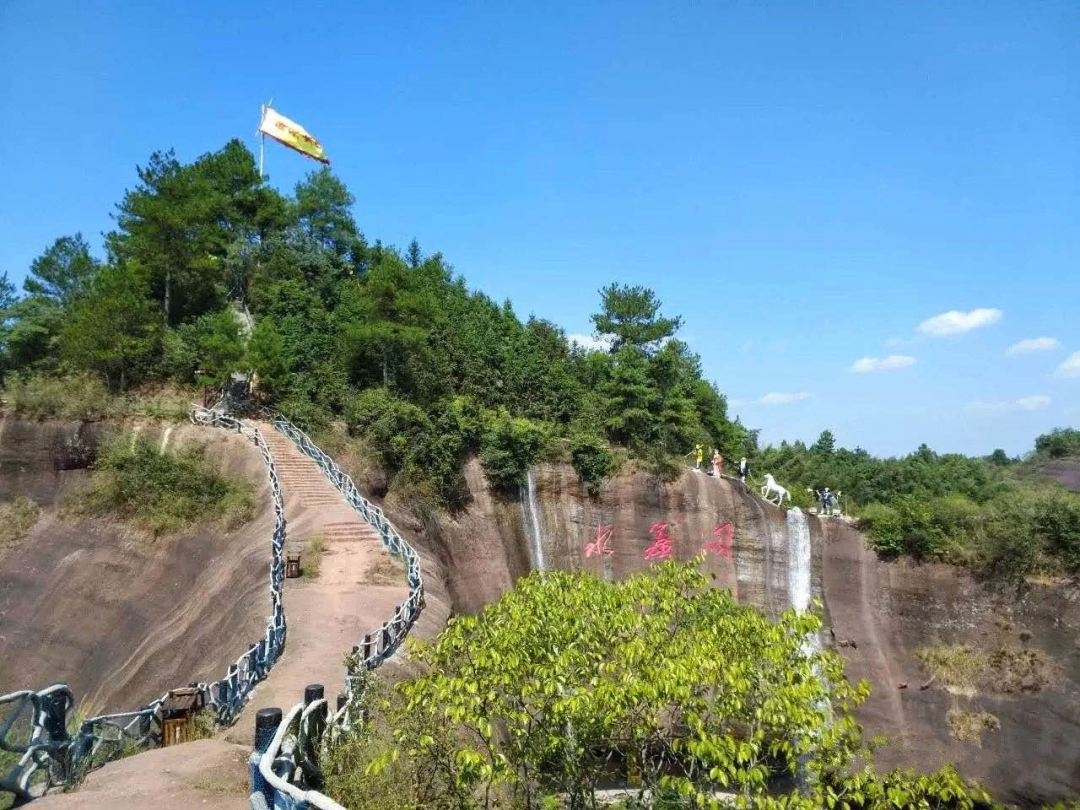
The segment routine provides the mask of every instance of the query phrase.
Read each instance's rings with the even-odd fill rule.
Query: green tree
[[[341,180],[326,166],[308,174],[306,178],[295,186],[294,215],[304,233],[323,249],[331,251],[339,259],[355,262],[361,258],[362,238],[351,212],[355,199]]]
[[[64,308],[70,306],[75,298],[88,288],[99,267],[98,262],[91,256],[89,246],[79,232],[72,236],[60,237],[31,264],[30,273],[24,282],[24,289],[30,295],[45,298]]]
[[[206,372],[205,382],[218,388],[228,380],[232,372],[244,370],[245,347],[240,332],[239,322],[231,309],[223,309],[215,312],[206,313],[193,321],[181,325],[169,333],[166,341],[167,349],[166,366],[173,376],[184,382],[193,382],[195,370]]]
[[[519,486],[525,482],[529,467],[535,462],[544,446],[546,439],[544,428],[533,421],[520,417],[514,418],[503,408],[488,424],[482,436],[481,457],[488,478],[495,487],[508,489]]]
[[[416,807],[494,808],[504,796],[512,807],[543,808],[551,796],[563,795],[569,808],[596,807],[599,785],[615,771],[640,773],[642,793],[680,795],[687,806],[709,805],[716,790],[731,790],[743,797],[766,796],[774,777],[804,771],[824,785],[838,780],[861,746],[860,730],[849,712],[869,693],[867,684],[852,685],[844,676],[841,659],[834,652],[806,653],[804,638],[822,627],[817,616],[788,612],[774,625],[757,610],[736,604],[729,592],[710,588],[694,563],[666,563],[618,584],[607,584],[587,574],[559,572],[531,575],[477,617],[456,617],[433,645],[414,648],[425,674],[398,687],[415,722],[398,727],[398,748],[376,760],[375,770],[392,768],[412,786]],[[340,793],[336,798],[353,807],[364,804]]]
[[[602,310],[591,317],[597,333],[612,338],[612,352],[616,352],[624,346],[632,346],[651,354],[663,341],[673,336],[682,325],[681,317],[667,318],[660,316],[661,303],[652,290],[639,285],[632,286],[613,283],[600,290]]]
[[[820,456],[831,456],[835,450],[835,438],[832,432],[826,429],[821,432],[817,440],[810,448],[810,452]]]
[[[55,368],[59,359],[57,341],[64,322],[64,313],[55,303],[46,298],[35,296],[28,296],[14,302],[7,310],[6,337],[7,362],[10,369]]]
[[[167,324],[175,324],[220,307],[230,289],[231,269],[226,261],[232,244],[262,238],[286,224],[285,202],[260,178],[251,152],[235,139],[219,151],[203,155],[190,165],[181,164],[172,152],[153,152],[147,165],[138,169],[140,185],[126,193],[115,214],[117,230],[106,235],[106,246],[113,263],[137,262],[147,272],[150,295],[159,302]]]
[[[643,448],[651,443],[656,435],[656,418],[654,414],[659,394],[649,372],[648,359],[643,350],[636,346],[626,345],[614,353],[614,362],[610,378],[604,381],[600,388],[603,406],[605,428],[613,441],[629,447]]]
[[[149,285],[146,275],[136,267],[109,265],[100,271],[86,294],[77,299],[64,325],[60,340],[62,354],[78,367],[95,371],[103,375],[112,388],[123,390],[133,379],[147,376],[161,353],[162,331],[160,317],[147,294]]]
[[[283,397],[288,389],[290,377],[284,342],[273,318],[267,317],[257,321],[248,344],[248,363],[255,373],[257,382],[256,388],[259,396],[273,402]]]
[[[433,302],[420,274],[410,270],[396,254],[385,251],[382,258],[368,270],[359,289],[354,292],[349,291],[342,312],[345,320],[345,332],[351,353],[354,379],[359,385],[378,384],[385,386],[393,385],[409,394],[416,388],[406,376],[415,356],[424,350],[432,317]]]
[[[0,379],[1,381],[10,363],[10,350],[9,343],[12,324],[12,308],[16,301],[14,285],[9,281],[6,271],[0,275]]]
[[[1080,430],[1059,427],[1054,429],[1048,434],[1043,434],[1037,437],[1035,443],[1036,454],[1048,456],[1052,458],[1061,458],[1072,455],[1080,455]]]

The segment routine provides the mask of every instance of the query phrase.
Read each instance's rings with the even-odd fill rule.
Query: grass
[[[145,387],[118,395],[111,393],[100,378],[94,375],[84,373],[65,376],[33,375],[14,375],[7,380],[2,396],[5,406],[17,415],[32,419],[67,419],[91,422],[113,416],[145,416],[163,421],[176,422],[186,421],[191,401],[201,399],[197,390],[173,386]]]
[[[192,718],[189,740],[192,741],[212,738],[217,733],[218,729],[216,718],[213,710],[209,709],[203,709],[195,714]]]
[[[984,667],[985,659],[983,654],[965,645],[952,645],[923,648],[916,652],[916,656],[941,685],[950,693],[968,697],[974,697]]]
[[[983,733],[1000,731],[1000,722],[996,716],[987,712],[966,712],[954,707],[947,712],[946,719],[950,733],[954,738],[972,743],[981,748],[981,740]]]
[[[38,520],[41,510],[35,502],[25,496],[20,496],[10,503],[0,505],[0,555],[12,548],[28,534]]]
[[[1044,651],[1035,648],[1025,647],[1014,649],[1000,648],[991,652],[986,659],[986,679],[991,685],[994,691],[1006,694],[1013,694],[1039,691],[1051,682],[1053,674],[1052,662]]]
[[[363,584],[384,585],[396,585],[405,583],[407,570],[406,565],[388,554],[379,555],[376,561],[369,566],[365,573]]]
[[[304,578],[314,579],[319,576],[321,569],[321,562],[325,547],[325,539],[320,533],[309,538],[305,547],[301,554],[301,573]]]
[[[251,785],[245,772],[239,769],[227,769],[223,768],[204,775],[193,784],[195,790],[212,793],[234,794],[240,796],[247,796],[251,791]]]
[[[916,652],[916,656],[941,685],[952,694],[973,698],[979,691],[1003,694],[1014,694],[1038,692],[1053,680],[1054,668],[1050,659],[1044,651],[1031,647],[1013,647],[1001,646],[988,652],[977,650],[965,645],[954,645],[924,648]]]
[[[150,532],[155,536],[183,530],[208,521],[219,521],[228,532],[249,521],[254,511],[253,486],[247,481],[218,473],[205,459],[201,448],[192,448],[177,452],[160,452],[153,442],[129,435],[119,435],[106,446],[96,465],[91,487],[82,497],[76,508],[80,513],[98,516],[115,516]]]
[[[34,419],[56,418],[86,420],[102,419],[113,410],[112,398],[103,382],[98,377],[88,374],[78,374],[65,377],[53,377],[41,375],[14,375],[7,380],[3,397],[15,414]]]

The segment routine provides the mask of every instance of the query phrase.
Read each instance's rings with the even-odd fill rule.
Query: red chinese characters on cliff
[[[702,547],[702,551],[707,553],[711,551],[728,560],[732,560],[733,538],[733,534],[734,528],[732,523],[728,522],[714,528],[712,533],[714,538]]]
[[[665,523],[656,523],[651,526],[649,532],[653,539],[652,544],[644,551],[644,560],[661,560],[670,558],[672,554],[672,539],[670,532],[669,524]]]
[[[587,558],[594,556],[612,556],[614,552],[610,546],[610,542],[613,534],[613,528],[600,524],[597,528],[595,541],[591,543],[586,543],[583,550],[584,556]]]

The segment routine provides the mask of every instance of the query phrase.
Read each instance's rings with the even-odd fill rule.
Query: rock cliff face
[[[192,680],[216,680],[252,640],[261,636],[269,608],[268,586],[272,516],[263,460],[254,447],[236,435],[188,425],[167,426],[133,423],[125,426],[69,423],[40,423],[0,417],[0,503],[27,495],[44,509],[30,534],[0,557],[0,691],[43,687],[55,681],[67,682],[79,698],[81,712],[130,710]],[[225,471],[246,476],[257,485],[255,519],[228,535],[212,527],[153,540],[109,521],[59,518],[63,501],[87,485],[88,469],[102,440],[123,426],[170,445],[206,444],[208,458]]]
[[[774,617],[808,594],[822,603],[827,627],[821,642],[840,648],[852,678],[868,678],[874,691],[858,715],[870,734],[885,734],[892,742],[878,753],[879,765],[905,764],[927,770],[954,761],[965,775],[982,780],[1000,799],[1027,804],[1080,793],[1080,589],[1067,583],[1034,585],[1022,596],[998,592],[958,568],[879,560],[856,530],[840,521],[787,515],[735,481],[689,472],[669,485],[641,473],[614,478],[590,499],[568,465],[537,466],[520,495],[494,493],[475,460],[465,469],[472,503],[458,515],[414,514],[413,505],[388,496],[386,511],[422,554],[428,605],[414,632],[432,638],[452,612],[476,613],[534,568],[587,570],[612,581],[648,567],[643,555],[664,523],[674,559],[693,559],[723,523],[732,523],[730,550],[708,552],[704,569],[740,600]],[[85,485],[86,467],[100,438],[114,428],[31,423],[9,418],[0,422],[0,502],[25,493],[47,508],[31,535],[0,560],[0,688],[40,687],[52,679],[65,679],[97,709],[129,708],[189,679],[217,677],[236,651],[261,632],[265,609],[270,521],[267,492],[259,489],[257,519],[230,537],[204,531],[146,543],[117,526],[57,519],[54,509],[65,494]],[[217,463],[266,487],[261,461],[251,446],[224,432],[179,425],[169,442],[205,442]],[[933,680],[915,653],[958,646],[982,663],[982,674],[968,686]],[[610,533],[611,557],[584,556],[584,546],[597,540],[597,530]],[[971,734],[962,721],[991,714],[1001,728]],[[357,475],[358,487],[376,495],[381,485]],[[142,431],[160,441],[164,428],[145,425]],[[404,672],[402,656],[394,656],[389,671]]]
[[[800,565],[808,564],[811,597],[822,602],[827,627],[821,637],[846,657],[850,678],[870,680],[873,695],[858,713],[868,733],[886,735],[891,743],[878,753],[878,763],[930,769],[955,761],[966,776],[983,781],[999,798],[1027,805],[1080,793],[1080,590],[1070,584],[1035,585],[1022,597],[997,591],[952,566],[880,560],[853,527],[836,519],[805,518],[810,540],[810,560],[801,562],[783,511],[766,503],[738,482],[689,472],[666,486],[642,473],[614,478],[594,500],[586,495],[571,467],[543,464],[531,471],[533,496],[493,495],[475,461],[466,470],[473,501],[464,514],[414,527],[434,570],[441,567],[452,611],[472,613],[499,596],[541,559],[548,569],[584,569],[612,580],[644,569],[653,525],[666,522],[674,559],[694,558],[722,523],[734,524],[731,556],[709,552],[704,565],[719,587],[731,588],[740,602],[758,607],[773,618],[789,607],[799,587]],[[972,688],[948,687],[932,677],[915,655],[919,650],[947,648],[965,644],[986,671]],[[611,558],[583,555],[585,544],[596,541],[598,527],[611,528]],[[983,712],[994,715],[1001,729],[965,734],[962,721]],[[1020,665],[1035,659],[1035,672]]]

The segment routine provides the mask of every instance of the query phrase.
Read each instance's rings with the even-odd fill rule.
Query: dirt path
[[[343,657],[364,635],[378,627],[408,595],[405,567],[386,552],[377,533],[354,512],[311,460],[298,451],[290,440],[265,423],[257,423],[278,466],[286,510],[288,552],[299,553],[313,536],[322,535],[325,545],[317,578],[286,579],[284,597],[288,631],[286,650],[265,681],[257,686],[237,723],[214,739],[149,752],[109,765],[91,774],[80,791],[46,797],[33,804],[41,810],[56,808],[110,809],[127,806],[168,810],[193,807],[245,809],[247,788],[241,785],[245,760],[253,739],[254,715],[259,708],[277,706],[285,710],[301,700],[306,684],[322,683],[331,702],[344,685]]]

